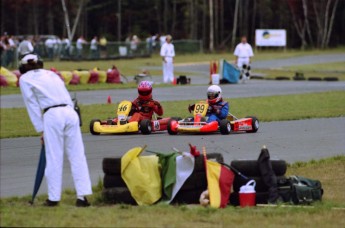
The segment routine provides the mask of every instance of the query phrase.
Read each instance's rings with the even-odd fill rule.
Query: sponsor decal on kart
[[[157,121],[152,122],[154,123],[153,126],[154,124],[154,129],[157,130],[161,129],[160,128],[160,124],[159,121],[155,120]]]

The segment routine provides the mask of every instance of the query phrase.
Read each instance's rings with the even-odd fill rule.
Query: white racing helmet
[[[208,86],[207,93],[208,102],[212,104],[216,103],[222,99],[222,92],[221,88],[217,85],[213,85],[209,87]]]

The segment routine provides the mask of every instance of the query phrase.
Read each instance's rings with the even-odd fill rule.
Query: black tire
[[[258,164],[257,160],[234,160],[231,162],[231,166],[235,169],[242,173],[243,175],[248,176],[259,176],[261,175]],[[276,176],[281,176],[285,175],[287,168],[287,164],[285,160],[271,160],[272,168]]]
[[[326,81],[338,81],[339,80],[338,77],[324,77],[323,80]]]
[[[230,134],[231,130],[231,125],[229,120],[225,119],[224,119],[220,121],[220,125],[219,130],[220,128],[220,132],[222,135],[226,135]]]
[[[174,119],[172,117],[168,122],[167,126],[167,130],[170,136],[171,135],[177,135],[178,132],[177,131],[173,131],[171,127],[171,122],[174,121],[178,121]]]
[[[202,171],[205,172],[205,168],[204,157],[205,156],[201,155],[197,157],[195,157],[195,161],[194,172],[198,172]],[[222,163],[224,162],[224,159],[222,154],[220,153],[210,153],[208,154],[207,155],[207,159],[216,161]]]
[[[320,77],[310,77],[309,76],[308,81],[322,81],[322,78]]]
[[[180,117],[171,117],[170,119],[178,121],[182,120],[182,118]]]
[[[114,204],[126,204],[137,205],[137,204],[134,198],[132,197],[130,192],[128,188],[124,187],[117,187],[115,188],[107,188],[103,189],[102,193],[103,199],[105,203]]]
[[[251,180],[255,180],[256,184],[255,189],[256,192],[267,192],[268,190],[268,188],[261,177],[260,176],[254,177],[249,177],[251,176],[247,177]],[[235,192],[239,192],[241,186],[245,185],[249,180],[245,180],[245,179],[237,175],[236,175],[234,179],[233,186],[233,191]],[[277,176],[277,184],[287,179],[286,178],[285,176]]]
[[[279,76],[275,77],[275,80],[290,80],[290,78],[285,76]]]
[[[194,189],[196,190],[191,190],[183,191],[181,190],[177,193],[175,197],[171,203],[174,204],[199,204],[199,201],[201,193],[207,189]]]
[[[142,134],[146,135],[151,134],[152,131],[151,120],[147,119],[143,119],[145,120],[141,120],[139,126],[140,124],[140,130]]]
[[[103,180],[103,187],[105,188],[122,187],[127,187],[126,183],[124,181],[121,176],[122,175],[111,175],[105,174]]]
[[[94,135],[100,135],[100,133],[99,132],[95,132],[93,127],[94,125],[94,123],[98,122],[102,122],[98,119],[92,119],[90,122],[89,129],[91,134]]]
[[[252,130],[248,131],[245,132],[249,133],[256,133],[258,131],[259,127],[259,120],[254,116],[249,116],[245,118],[252,118]]]
[[[104,173],[108,175],[121,175],[121,158],[103,158],[102,166],[103,170]]]
[[[185,182],[181,187],[180,191],[185,191],[199,189],[207,189],[207,179],[205,170],[200,172],[194,172],[189,176]]]

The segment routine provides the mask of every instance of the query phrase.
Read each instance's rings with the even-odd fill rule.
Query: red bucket
[[[251,207],[256,205],[256,194],[255,192],[253,193],[239,193],[239,198],[240,206],[243,207]]]
[[[255,188],[256,184],[254,180],[250,180],[248,183],[240,188],[239,197],[240,206],[243,207],[245,207],[249,206],[249,207],[257,205],[256,204],[256,195]]]

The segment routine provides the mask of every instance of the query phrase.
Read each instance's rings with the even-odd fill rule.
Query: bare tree
[[[79,5],[79,6],[76,18],[74,22],[72,30],[71,31],[69,18],[65,2],[65,0],[61,0],[63,10],[65,19],[65,23],[67,31],[68,37],[69,40],[72,41],[75,34],[76,29],[79,22],[79,20],[82,10],[84,4],[84,0],[80,0]]]
[[[234,17],[232,36],[232,41],[231,43],[233,48],[235,46],[236,38],[237,23],[238,13],[239,4],[239,0],[236,0],[235,9]]]
[[[209,0],[209,12],[210,16],[209,14],[210,20],[210,30],[209,34],[210,36],[209,45],[209,49],[212,53],[214,50],[214,22],[213,5],[213,0]]]

